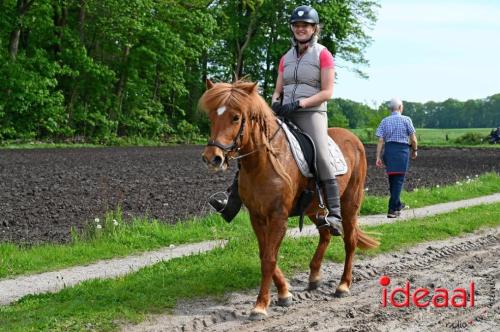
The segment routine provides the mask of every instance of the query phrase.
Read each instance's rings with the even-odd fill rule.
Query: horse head
[[[257,84],[252,82],[238,81],[234,83],[213,83],[207,79],[207,90],[202,96],[199,102],[199,107],[207,113],[210,123],[211,132],[207,145],[202,155],[202,158],[209,168],[215,171],[226,170],[228,163],[228,159],[238,154],[247,145],[250,138],[249,122],[255,118],[251,115],[255,106],[264,103],[263,99],[258,95]]]

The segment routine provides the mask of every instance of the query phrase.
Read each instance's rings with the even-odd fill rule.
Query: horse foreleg
[[[341,279],[340,283],[337,287],[334,295],[337,297],[344,297],[350,295],[350,289],[352,282],[352,268],[355,251],[357,243],[357,236],[355,226],[356,221],[357,223],[356,217],[347,218],[343,216],[344,242],[345,251],[346,255],[344,265],[344,270]]]
[[[288,285],[284,288],[286,282],[281,271],[277,267],[277,257],[280,244],[286,232],[286,226],[284,222],[270,221],[264,224],[252,221],[252,225],[256,234],[259,243],[259,247],[261,264],[261,282],[259,294],[257,298],[256,304],[251,314],[250,318],[254,320],[262,319],[267,316],[267,309],[270,303],[270,285],[273,278],[277,282],[278,282],[283,292],[285,288],[288,294]]]
[[[308,289],[313,290],[318,288],[321,282],[321,265],[326,251],[329,245],[331,239],[331,235],[329,229],[323,229],[319,230],[320,238],[315,252],[309,266],[310,268],[309,282]],[[315,217],[313,220],[316,223]]]
[[[275,271],[273,275],[273,280],[278,292],[278,305],[283,306],[287,306],[291,305],[292,301],[292,295],[289,291],[289,286],[284,275],[278,266],[276,265]]]

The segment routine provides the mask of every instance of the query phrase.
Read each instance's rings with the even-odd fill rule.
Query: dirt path
[[[478,231],[468,236],[423,244],[407,250],[357,261],[354,268],[354,280],[351,297],[337,299],[332,296],[342,271],[341,264],[326,264],[323,268],[323,274],[326,281],[320,289],[312,292],[306,291],[307,273],[300,273],[290,280],[295,302],[290,308],[275,306],[276,294],[269,310],[269,316],[265,321],[253,322],[247,319],[257,294],[257,289],[246,294],[230,293],[220,302],[208,299],[179,303],[173,314],[154,316],[144,323],[134,326],[128,325],[123,327],[124,331],[335,331],[415,331],[460,330],[497,331],[500,324],[500,228]],[[458,287],[467,288],[472,280],[475,284],[475,306],[465,308],[437,308],[430,306],[420,309],[413,306],[405,308],[381,307],[382,287],[379,283],[379,278],[384,275],[390,277],[389,292],[396,287],[402,287],[409,279],[412,291],[419,287],[428,288],[433,295],[435,288],[441,287],[451,290]]]

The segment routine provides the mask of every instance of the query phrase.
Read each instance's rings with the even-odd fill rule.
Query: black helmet
[[[292,24],[296,22],[305,22],[313,24],[319,24],[319,16],[317,11],[313,8],[309,6],[304,5],[297,7],[292,13],[292,14],[290,18],[290,24]]]

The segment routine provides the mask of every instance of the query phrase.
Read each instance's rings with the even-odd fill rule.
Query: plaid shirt
[[[376,137],[383,138],[384,142],[396,142],[400,143],[409,144],[409,137],[411,134],[416,132],[412,122],[411,118],[402,115],[398,112],[392,112],[392,114],[382,120],[376,132]]]

